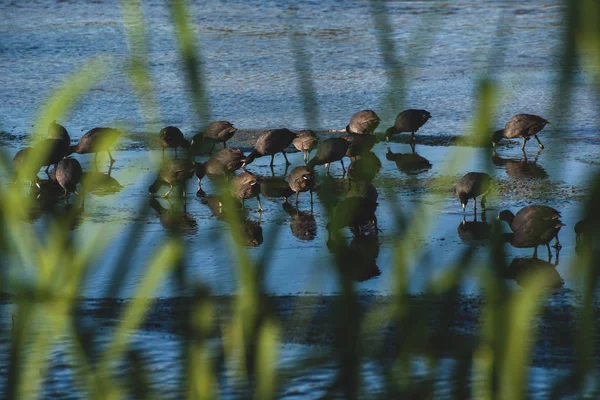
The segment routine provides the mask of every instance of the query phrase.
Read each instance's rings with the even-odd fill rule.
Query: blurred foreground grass
[[[240,385],[249,398],[274,399],[298,373],[335,361],[338,373],[328,393],[346,398],[434,398],[442,358],[457,360],[449,381],[453,397],[517,399],[527,397],[528,372],[538,316],[552,285],[547,274],[537,271],[523,281],[521,291],[510,291],[502,277],[505,269],[502,244],[498,237],[493,240],[493,250],[486,265],[476,265],[468,247],[453,267],[432,278],[423,298],[434,299],[439,309],[410,307],[407,285],[410,268],[408,260],[420,256],[423,231],[433,222],[420,208],[410,216],[397,209],[392,217],[406,234],[395,238],[393,295],[387,307],[363,314],[353,281],[347,272],[355,261],[336,255],[340,292],[336,301],[334,345],[321,356],[298,361],[296,368],[277,368],[282,328],[269,298],[264,293],[264,279],[271,261],[267,244],[258,263],[252,262],[242,242],[242,220],[232,204],[224,203],[232,237],[225,237],[237,259],[239,283],[230,318],[217,326],[214,300],[201,282],[189,280],[183,255],[186,249],[178,231],[174,230],[152,258],[134,297],[122,314],[108,345],[99,356],[93,349],[96,332],[76,319],[82,284],[91,265],[103,256],[103,247],[112,239],[101,232],[83,238],[69,229],[72,213],[48,225],[45,232],[36,232],[31,225],[21,223],[18,210],[29,210],[30,200],[5,182],[0,187],[1,222],[0,236],[1,290],[13,295],[15,323],[2,326],[1,336],[10,338],[10,352],[2,389],[7,399],[40,398],[56,338],[68,338],[77,388],[83,397],[101,399],[156,398],[143,357],[130,348],[130,333],[141,326],[158,284],[171,273],[182,289],[193,294],[189,300],[190,307],[179,311],[182,368],[181,393],[191,399],[218,398],[221,384]],[[565,30],[562,57],[562,74],[556,86],[556,114],[569,115],[571,85],[576,65],[582,65],[600,90],[600,6],[593,0],[565,1]],[[577,320],[572,332],[576,345],[576,364],[567,379],[555,383],[557,398],[564,392],[581,397],[590,396],[589,382],[596,374],[596,295],[599,247],[595,244],[582,253],[575,266],[581,281]],[[138,96],[148,132],[157,132],[158,108],[148,67],[147,28],[140,0],[123,0],[122,7],[130,53],[128,67],[133,88]],[[172,0],[170,8],[192,102],[200,120],[209,123],[210,109],[205,91],[202,59],[190,16],[194,9],[182,0]],[[478,342],[462,347],[448,347],[447,340],[452,337],[451,322],[456,310],[460,282],[467,273],[477,275],[484,301]],[[97,59],[73,75],[51,99],[36,121],[36,136],[41,138],[48,123],[65,115],[74,102],[110,67],[106,60]],[[385,2],[371,0],[371,13],[391,85],[387,99],[402,110],[405,84],[402,62],[396,53]],[[498,95],[491,62],[489,76],[480,77],[471,140],[487,144]],[[307,124],[317,120],[318,111],[306,44],[296,36],[289,41],[299,56],[295,63]],[[106,295],[113,298],[127,272],[127,260],[135,250],[136,236],[144,229],[142,222],[131,229]],[[366,359],[377,361],[385,382],[382,393],[368,393],[363,386],[362,367]],[[597,238],[600,219],[595,206],[600,202],[600,174],[594,177],[591,196],[587,199],[586,218],[594,222],[593,239]],[[440,189],[449,185],[442,180],[425,194],[426,202],[436,202],[449,194]],[[325,181],[318,198],[331,208],[337,200]],[[426,378],[414,379],[412,361],[426,359]],[[331,247],[341,255],[349,245],[341,235],[333,233]],[[413,39],[429,40],[426,30],[436,22],[425,19]],[[216,355],[209,344],[216,330],[222,338],[222,351]],[[272,224],[264,241],[273,246],[280,225]],[[134,372],[122,377],[116,370],[126,358]],[[2,177],[11,176],[7,154],[1,153]],[[398,327],[393,338],[384,338],[381,332],[388,323]],[[23,265],[35,265],[35,271],[25,280],[19,271]],[[382,337],[379,349],[369,347],[365,338]],[[238,378],[235,383],[222,381],[226,370]],[[433,329],[430,324],[432,312],[439,316]],[[466,161],[454,156],[452,166]],[[384,185],[383,190],[392,190],[394,182]],[[500,50],[491,57],[497,63]],[[596,384],[591,393],[599,394]]]

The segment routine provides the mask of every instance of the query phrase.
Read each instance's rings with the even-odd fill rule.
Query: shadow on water
[[[561,288],[564,284],[564,281],[556,269],[559,263],[558,256],[554,264],[549,261],[545,261],[534,257],[515,257],[503,273],[503,278],[514,280],[520,287],[531,276],[537,273],[542,273],[546,278],[550,288],[555,289]]]
[[[195,218],[187,212],[185,206],[182,210],[179,206],[173,204],[167,198],[165,201],[169,206],[168,208],[163,206],[160,201],[153,197],[152,196],[149,200],[150,207],[155,210],[159,218],[161,224],[166,230],[175,232],[190,236],[198,233],[198,224]]]
[[[316,238],[318,229],[316,220],[312,210],[310,211],[301,211],[287,202],[283,204],[283,208],[290,216],[290,227],[292,235],[293,235],[300,240],[307,241],[311,241]]]
[[[425,157],[423,157],[416,153],[415,146],[411,146],[412,149],[412,153],[393,153],[389,147],[387,148],[386,157],[387,160],[395,162],[398,169],[403,172],[409,174],[414,174],[425,171],[431,169],[432,165]]]
[[[495,151],[493,152],[492,161],[495,166],[504,168],[508,176],[512,178],[546,179],[548,178],[548,174],[542,166],[537,164],[538,159],[543,150],[539,150],[533,159],[527,157],[525,152],[522,153],[522,158],[501,158]]]
[[[363,282],[381,275],[381,271],[377,265],[377,259],[379,255],[380,248],[380,244],[378,232],[366,234],[364,233],[355,233],[349,244],[344,243],[336,245],[330,239],[327,243],[329,250],[333,252],[337,263],[342,267],[342,273],[346,274],[352,280],[358,282]]]
[[[481,211],[481,221],[477,221],[477,213],[473,213],[473,221],[467,221],[466,216],[463,216],[463,221],[457,226],[457,232],[461,240],[465,243],[469,244],[486,242],[490,239],[492,226],[487,222],[486,213]]]

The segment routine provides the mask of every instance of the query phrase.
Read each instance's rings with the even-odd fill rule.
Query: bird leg
[[[299,192],[296,192],[296,207],[298,206],[299,196]]]
[[[486,194],[484,194],[481,198],[481,205],[482,211],[485,211],[486,209]]]
[[[523,142],[521,147],[522,148],[520,149],[524,151],[525,146],[529,138],[527,137],[523,137]]]
[[[344,175],[346,173],[346,169],[344,165],[343,159],[340,160],[342,167]]]
[[[163,162],[165,157],[164,151],[165,152],[164,146],[162,149],[162,156]]]
[[[211,155],[216,145],[216,142],[214,141],[212,141],[212,146],[209,152]]]
[[[291,164],[288,159],[286,154],[285,151],[282,151],[282,155],[283,154],[286,161],[286,165],[290,165]]]
[[[560,243],[558,236],[558,233],[556,236],[556,240],[554,245],[551,247],[557,248],[555,249],[559,250],[563,247],[562,246]]]
[[[473,210],[475,214],[477,209],[476,197],[474,197],[473,200]]]
[[[49,175],[49,171],[50,165],[48,165],[45,171],[47,175]]]
[[[201,187],[201,181],[202,180],[198,179],[198,186],[197,195],[201,197],[205,197],[207,195]]]
[[[537,246],[535,246],[534,249],[533,258],[537,258]]]
[[[549,261],[549,263],[552,257],[552,254],[549,243],[546,244],[547,248]]]
[[[534,137],[538,143],[540,148],[540,149],[544,149],[545,147],[541,142],[537,136],[537,135],[538,134],[534,135]]]
[[[273,153],[270,165],[272,168],[274,165],[274,155]]]
[[[258,211],[262,213],[263,211],[263,209],[261,205],[260,197],[257,194],[258,210]]]
[[[110,162],[111,167],[112,165],[116,161],[112,156],[110,150],[107,150],[108,156],[109,154]]]
[[[223,143],[223,148],[226,148],[227,147],[226,142],[225,140]]]
[[[177,149],[175,146],[174,150],[175,154],[175,158],[177,159],[178,158]]]
[[[326,163],[325,166],[326,164],[326,175],[327,177],[329,173],[330,163]]]
[[[415,132],[411,132],[411,139],[410,137],[411,142],[414,142],[415,140]]]
[[[312,209],[313,201],[313,192],[311,188],[310,193],[310,199],[311,207]]]
[[[173,185],[169,183],[170,187],[170,189],[161,197],[165,198],[168,198],[173,190],[174,189]]]
[[[309,153],[306,151],[304,151],[304,161],[305,165],[307,164],[309,156]]]
[[[414,143],[410,143],[411,150],[414,155],[415,153],[416,143],[412,142]]]

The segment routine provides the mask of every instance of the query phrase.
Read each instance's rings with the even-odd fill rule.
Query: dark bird
[[[287,158],[285,150],[293,141],[297,136],[295,133],[285,128],[267,131],[258,138],[253,151],[248,155],[242,168],[254,161],[254,159],[262,156],[271,155],[271,161],[270,166],[273,167],[275,154],[282,152],[286,161],[286,166],[291,164]]]
[[[359,157],[363,154],[371,151],[374,146],[376,142],[376,136],[372,134],[363,134],[347,133],[344,137],[350,144],[346,152],[346,156],[352,159]]]
[[[242,209],[244,206],[244,200],[256,197],[258,204],[258,209],[261,213],[263,210],[260,200],[260,184],[256,176],[252,174],[245,172],[234,177],[231,182],[231,194],[236,198],[242,201]]]
[[[117,139],[121,136],[121,132],[113,128],[109,128],[97,127],[99,128],[94,128],[85,133],[80,139],[77,145],[70,146],[69,154],[75,153],[80,154],[85,154],[94,153],[95,155],[94,160],[96,160],[98,152],[106,151],[109,156],[111,165],[115,162],[110,151],[111,147]]]
[[[581,238],[586,236],[590,233],[592,229],[591,222],[588,220],[583,220],[579,221],[575,224],[574,229],[574,231],[576,235],[576,241],[577,245],[580,242]]]
[[[348,178],[353,181],[359,181],[372,182],[381,169],[382,165],[380,159],[372,152],[367,152],[362,155],[360,159],[353,160],[348,168]]]
[[[308,167],[300,166],[294,168],[291,172],[289,176],[289,186],[292,191],[296,193],[296,206],[298,203],[299,193],[309,191],[311,199],[311,205],[313,202],[313,197],[312,193],[316,183],[316,175],[313,169],[309,169]]]
[[[56,123],[56,121],[54,121],[49,125],[48,130],[48,138],[51,139],[56,139],[63,140],[70,144],[70,137],[65,127],[61,125]]]
[[[230,148],[225,148],[219,151],[210,157],[208,161],[212,163],[213,162],[217,162],[223,165],[228,171],[233,172],[241,168],[244,164],[246,158],[243,152],[236,148],[228,147]]]
[[[297,133],[297,137],[292,142],[294,146],[298,151],[302,151],[304,154],[304,163],[306,164],[308,161],[310,156],[310,152],[317,147],[319,141],[316,135],[313,131],[309,130],[304,130]]]
[[[172,126],[168,126],[159,131],[159,143],[162,148],[163,160],[164,158],[164,152],[165,148],[173,148],[175,152],[175,156],[177,157],[177,148],[180,147],[187,149],[191,148],[190,147],[190,142],[186,139],[181,131],[176,127]]]
[[[354,114],[351,118],[349,123],[346,128],[346,133],[363,134],[372,134],[378,126],[380,122],[380,119],[374,111],[370,110],[363,110]]]
[[[478,196],[482,196],[481,201],[482,210],[485,210],[486,195],[488,194],[491,180],[490,176],[488,174],[479,172],[469,172],[457,181],[456,186],[456,194],[459,198],[461,204],[464,212],[469,199],[473,199],[474,203],[473,211],[476,211],[476,199]]]
[[[198,190],[197,194],[200,196],[205,196],[205,192],[201,189],[201,183],[202,177],[207,176],[211,179],[222,179],[229,180],[234,177],[234,172],[242,167],[245,159],[245,157],[242,151],[236,148],[229,147],[220,150],[214,154],[204,163],[197,163],[197,169],[196,174],[198,178]]]
[[[290,215],[290,228],[293,235],[300,240],[306,241],[310,241],[314,240],[317,234],[317,223],[312,212],[301,211],[294,207],[289,203],[284,203],[283,206],[284,210]]]
[[[46,166],[46,172],[47,174],[51,165],[56,165],[65,157],[69,154],[69,148],[70,146],[68,141],[60,139],[46,139],[37,143],[30,152],[32,162],[36,163],[36,166],[42,167]]]
[[[433,165],[428,160],[415,152],[413,147],[412,153],[393,153],[389,147],[388,148],[386,154],[386,159],[395,162],[398,169],[406,173],[412,173],[419,172],[430,169]]]
[[[215,121],[206,126],[204,131],[194,136],[190,142],[191,146],[195,146],[197,142],[200,143],[203,139],[212,141],[212,147],[210,151],[211,153],[217,143],[223,143],[224,148],[228,147],[227,146],[227,141],[231,139],[237,130],[230,122],[226,121]]]
[[[548,178],[548,174],[544,168],[537,164],[537,155],[533,161],[528,160],[526,155],[523,151],[523,159],[517,159],[503,158],[497,155],[494,150],[492,157],[492,161],[495,166],[504,167],[507,175],[514,178],[544,179]]]
[[[260,184],[260,190],[261,194],[265,197],[272,198],[285,198],[284,202],[287,202],[289,197],[294,193],[289,184],[287,180],[283,177],[277,177],[257,176]]]
[[[21,179],[25,179],[30,181],[30,186],[33,186],[37,179],[36,175],[40,168],[39,166],[36,168],[31,165],[32,160],[31,155],[33,148],[27,147],[18,151],[13,158],[12,163],[15,176],[15,182],[17,182]]]
[[[64,190],[64,197],[68,199],[68,193],[71,192],[77,194],[76,187],[81,180],[82,174],[82,169],[80,164],[75,158],[63,158],[58,164],[55,170],[55,176],[56,180]]]
[[[457,228],[457,232],[461,240],[466,243],[470,243],[476,241],[486,241],[490,238],[491,232],[491,225],[486,221],[485,217],[485,213],[482,213],[482,221],[477,221],[476,213],[473,221],[466,221],[466,218],[463,217],[463,221],[459,224]]]
[[[317,165],[326,165],[326,175],[328,174],[331,162],[340,161],[345,174],[346,170],[343,161],[343,157],[345,157],[350,143],[343,138],[330,138],[320,143],[315,156],[311,159],[307,165],[307,169],[313,169]]]
[[[156,211],[158,215],[160,223],[166,230],[180,233],[186,235],[195,235],[198,231],[198,225],[196,219],[183,209],[179,209],[176,207],[166,208],[162,206],[158,200],[150,197],[149,202],[150,207]]]
[[[550,207],[541,205],[533,205],[525,207],[518,211],[516,215],[506,209],[499,213],[498,218],[508,223],[513,233],[505,234],[505,240],[515,247],[520,248],[534,248],[534,256],[537,256],[537,246],[546,244],[550,258],[551,254],[549,242],[555,238],[557,242],[552,246],[558,249],[562,247],[559,241],[558,234],[562,226],[566,226],[560,221],[561,215],[557,210]]]
[[[197,166],[195,162],[188,160],[169,160],[164,162],[158,172],[158,176],[154,182],[149,188],[149,192],[151,195],[155,195],[163,185],[168,185],[169,189],[162,197],[168,198],[176,186],[181,188],[184,199],[186,194],[185,187],[185,183],[196,174]]]
[[[528,114],[518,114],[508,120],[505,126],[505,128],[494,132],[492,136],[492,143],[494,147],[504,138],[522,138],[523,142],[521,148],[523,151],[528,140],[533,136],[539,144],[540,148],[543,149],[544,147],[537,135],[549,122],[543,118],[536,115]]]
[[[400,112],[396,117],[394,125],[386,130],[385,136],[387,141],[394,135],[403,132],[411,132],[411,141],[415,140],[415,134],[431,117],[431,113],[425,110],[411,109]]]
[[[506,269],[503,273],[503,278],[515,280],[520,287],[527,281],[527,279],[535,273],[538,274],[544,274],[546,281],[551,289],[558,289],[564,285],[564,281],[556,269],[556,265],[546,261],[541,260],[537,258],[532,258],[516,257]]]

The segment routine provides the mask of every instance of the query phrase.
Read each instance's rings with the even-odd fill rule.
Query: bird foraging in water
[[[168,126],[159,131],[159,143],[162,148],[163,160],[164,158],[164,152],[165,148],[173,148],[175,152],[175,156],[177,157],[177,148],[181,147],[189,150],[190,146],[190,142],[186,139],[181,131],[176,127],[172,126]]]
[[[546,245],[548,250],[548,255],[551,256],[550,245],[550,241],[555,238],[557,242],[553,245],[558,251],[561,247],[558,234],[562,226],[566,226],[560,220],[561,216],[560,212],[550,207],[542,205],[533,205],[525,207],[518,211],[516,215],[506,209],[499,213],[498,218],[508,223],[513,233],[509,234],[505,234],[505,240],[515,247],[520,248],[524,248],[535,247],[534,256],[537,256],[537,247],[540,245]]]
[[[264,133],[258,138],[253,151],[247,156],[243,165],[242,168],[254,161],[254,159],[262,156],[271,155],[271,161],[270,166],[273,167],[275,154],[282,152],[286,161],[286,166],[291,164],[287,158],[285,150],[293,141],[297,136],[295,133],[285,128],[280,129],[270,130]]]
[[[431,113],[425,110],[415,109],[407,109],[398,114],[395,120],[394,126],[387,129],[385,135],[388,142],[392,136],[398,133],[405,132],[411,132],[411,141],[414,141],[416,132],[431,118]]]
[[[330,138],[321,143],[318,148],[315,156],[311,159],[307,165],[307,168],[311,170],[317,165],[326,165],[326,176],[329,172],[330,164],[336,161],[340,161],[345,174],[346,170],[343,161],[343,157],[345,157],[350,144],[348,141],[343,138]]]
[[[34,146],[30,153],[31,157],[27,157],[38,163],[36,164],[40,167],[46,166],[46,173],[48,173],[50,165],[57,165],[62,159],[68,155],[70,146],[68,140],[58,139],[45,139],[35,145]]]
[[[313,189],[316,183],[316,175],[313,169],[309,169],[308,167],[298,166],[293,169],[290,174],[289,179],[289,186],[292,191],[296,193],[296,206],[298,203],[299,192],[303,192],[310,191],[311,203],[312,205],[313,201]]]
[[[231,182],[231,194],[238,199],[242,201],[242,209],[244,206],[244,200],[256,197],[258,204],[258,209],[261,213],[263,210],[260,200],[260,184],[256,176],[249,173],[245,172],[241,174],[234,177]]]
[[[82,136],[77,145],[70,146],[69,154],[75,153],[82,154],[95,153],[94,161],[97,159],[98,152],[105,151],[108,153],[110,160],[110,165],[114,164],[115,161],[111,155],[110,148],[113,144],[120,136],[121,132],[115,129],[98,127],[90,130]]]
[[[521,148],[523,151],[528,140],[533,136],[538,143],[540,148],[544,150],[544,146],[539,139],[537,135],[549,122],[545,119],[539,116],[530,114],[518,114],[509,119],[504,128],[495,132],[492,136],[492,144],[494,147],[504,138],[522,138],[523,142]]]
[[[190,143],[191,146],[195,146],[195,144],[200,142],[203,138],[212,141],[212,147],[209,152],[212,152],[216,144],[217,143],[222,142],[225,149],[227,146],[227,141],[231,139],[237,130],[230,122],[226,121],[215,121],[206,126],[205,130],[198,134],[193,137]]]
[[[351,118],[349,123],[346,128],[346,133],[363,134],[372,134],[378,126],[380,122],[380,119],[374,111],[370,110],[363,110],[354,114]]]
[[[82,169],[80,164],[75,158],[63,158],[58,164],[54,172],[56,180],[64,190],[64,197],[68,199],[68,193],[71,192],[77,194],[76,187],[80,181],[82,176]]]
[[[154,196],[163,185],[169,185],[169,190],[161,197],[168,198],[176,185],[182,189],[182,194],[185,199],[186,194],[185,189],[185,184],[196,172],[198,167],[195,162],[188,160],[169,160],[163,164],[159,170],[157,178],[149,188],[149,193]]]
[[[304,130],[297,133],[297,137],[292,142],[294,146],[298,151],[302,151],[304,154],[304,163],[306,164],[309,159],[311,150],[315,149],[317,146],[319,141],[316,135],[313,131],[309,130]]]
[[[476,211],[476,197],[481,196],[481,202],[482,210],[485,210],[485,206],[486,196],[489,190],[491,179],[488,174],[480,172],[469,172],[457,181],[456,186],[456,194],[459,198],[461,204],[464,212],[469,199],[473,199],[474,203],[473,210]]]
[[[63,140],[69,143],[70,143],[70,137],[65,127],[53,121],[49,126],[48,129],[48,138],[51,139],[56,139]]]
[[[347,150],[346,155],[352,160],[366,153],[371,151],[374,146],[376,142],[376,136],[372,134],[359,134],[349,133],[342,137],[348,141],[350,145]]]

